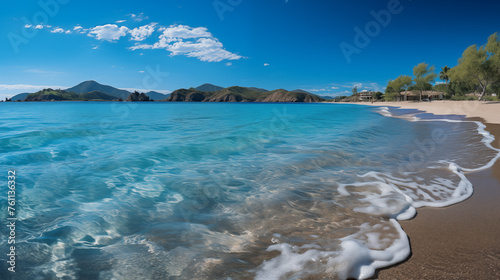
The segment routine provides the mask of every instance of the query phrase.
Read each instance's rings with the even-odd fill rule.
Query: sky
[[[439,69],[445,65],[453,67],[465,49],[472,44],[484,45],[489,35],[500,31],[498,16],[500,1],[482,1],[354,0],[350,1],[322,0],[170,0],[155,1],[109,0],[104,1],[86,0],[28,0],[24,1],[3,1],[0,17],[0,99],[23,92],[35,92],[43,88],[68,88],[88,79],[119,88],[144,91],[154,90],[165,93],[181,88],[195,87],[207,83],[226,87],[235,85],[271,89],[303,89],[322,95],[347,95],[355,85],[360,90],[383,90],[388,81],[402,75],[411,75],[414,65],[425,62]]]

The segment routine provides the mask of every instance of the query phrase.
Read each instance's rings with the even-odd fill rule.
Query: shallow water
[[[459,120],[437,121],[426,116],[405,118],[400,116],[410,112],[342,104],[247,104],[59,102],[55,103],[0,103],[0,170],[16,169],[19,208],[17,230],[18,268],[14,279],[281,279],[369,277],[375,269],[404,260],[410,252],[409,241],[396,220],[413,218],[417,207],[428,206],[440,207],[459,202],[469,197],[474,189],[462,170],[473,171],[486,166],[496,159],[499,152],[487,144],[493,140],[478,123]],[[7,197],[0,197],[1,219],[7,219]],[[9,279],[5,257],[0,257],[0,275]],[[6,233],[2,232],[0,248],[7,253]]]

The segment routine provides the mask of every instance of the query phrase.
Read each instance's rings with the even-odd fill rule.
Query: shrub
[[[485,96],[484,99],[486,101],[497,101],[499,100],[497,96]]]

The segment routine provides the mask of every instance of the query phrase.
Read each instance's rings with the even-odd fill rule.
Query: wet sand
[[[399,222],[410,239],[412,254],[405,262],[379,271],[375,278],[382,279],[500,279],[500,160],[493,167],[484,171],[465,174],[474,186],[474,193],[471,198],[461,203],[443,208],[420,208],[416,217],[412,220]],[[486,123],[488,131],[494,135],[496,140],[492,144],[495,148],[500,148],[500,124],[492,124]],[[493,121],[500,117],[500,104],[494,104],[499,110],[489,119]],[[492,114],[491,108],[489,111],[464,114],[470,116],[477,116],[486,113]],[[405,107],[426,110],[420,106],[415,106],[422,103],[414,103],[414,106]],[[382,106],[399,106],[399,103],[387,103]],[[447,111],[440,114],[447,114],[452,113]],[[440,113],[435,111],[431,113]]]

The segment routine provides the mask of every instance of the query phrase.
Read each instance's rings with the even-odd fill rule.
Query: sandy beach
[[[471,118],[482,118],[487,123],[496,124],[500,124],[500,102],[490,102],[468,101],[448,101],[416,102],[376,102],[372,104],[368,102],[357,103],[355,104],[381,106],[390,106],[399,107],[403,109],[417,109],[438,115],[462,115]]]
[[[418,209],[418,215],[412,220],[399,222],[411,240],[412,254],[405,262],[380,271],[377,275],[378,279],[500,279],[500,243],[497,236],[500,231],[500,178],[500,161],[491,168],[480,172],[466,174],[474,186],[474,193],[471,198],[461,203],[443,208],[424,208]],[[375,103],[374,106],[394,106],[404,108],[421,110],[438,115],[463,115],[474,120],[480,120],[487,126],[487,130],[495,136],[494,147],[499,148],[500,140],[500,103],[470,101],[436,101],[434,102],[413,102]],[[369,102],[359,104],[372,105]]]

